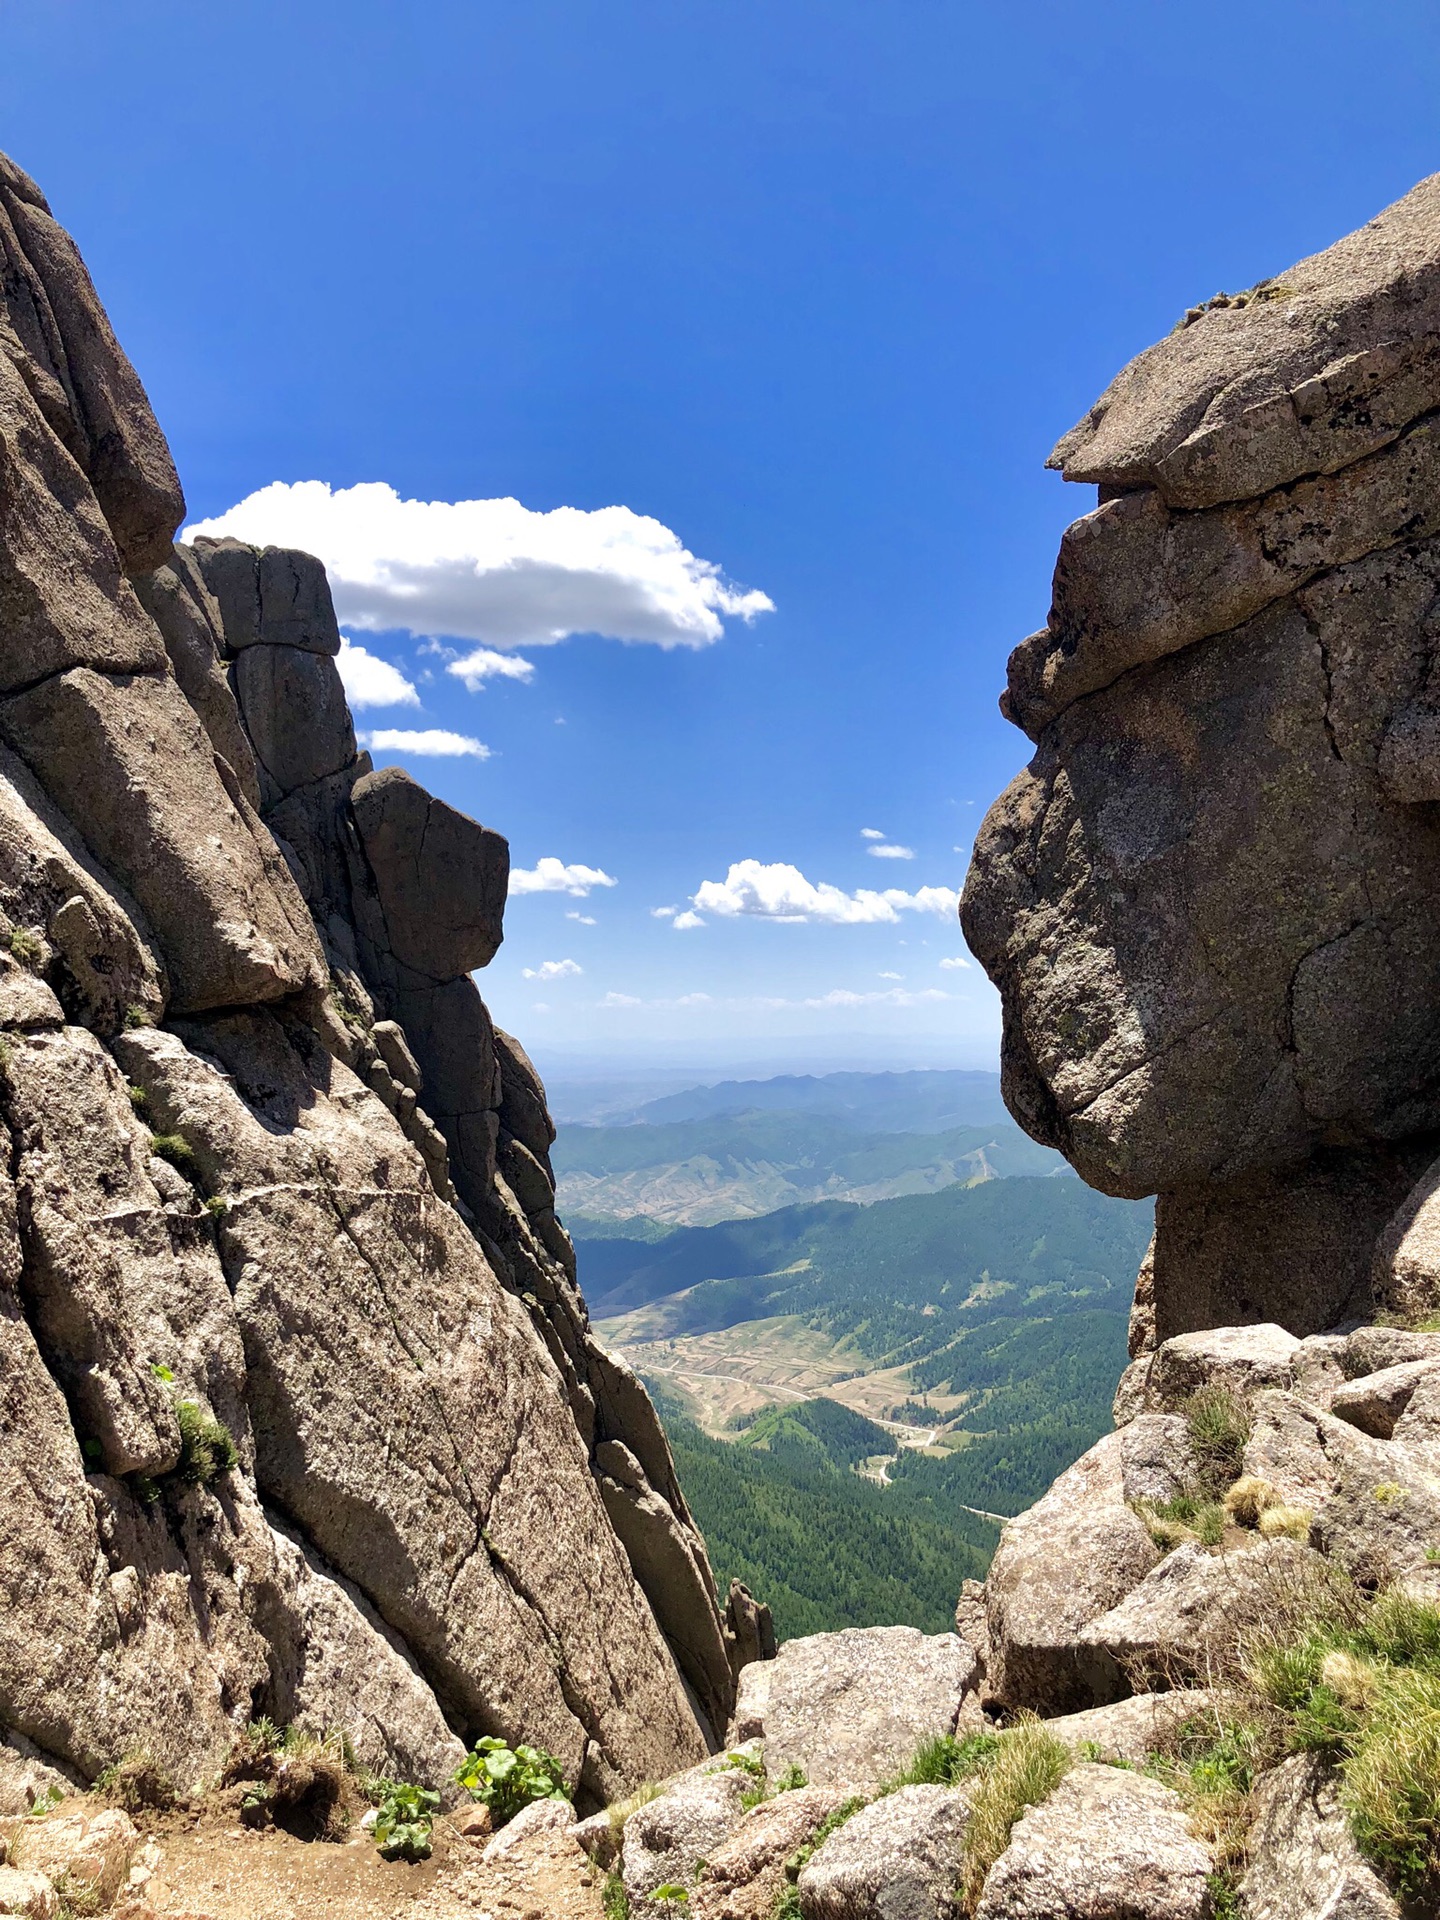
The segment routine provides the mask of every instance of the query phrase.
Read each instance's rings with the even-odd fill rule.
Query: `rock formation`
[[[173,546],[185,505],[166,445],[77,254],[31,180],[0,158],[0,1249],[0,1737],[72,1781],[142,1752],[184,1787],[207,1776],[252,1716],[342,1730],[374,1769],[437,1785],[482,1732],[547,1746],[591,1804],[705,1757],[730,1717],[736,1669],[761,1649],[767,1622],[741,1590],[726,1623],[658,1421],[640,1383],[593,1341],[554,1196],[544,1090],[521,1046],[493,1027],[471,975],[499,946],[509,863],[504,840],[358,752],[335,659],[340,644],[324,570],[308,556],[225,541]]]
[[[1210,300],[1126,368],[1051,457],[1068,480],[1097,483],[1101,502],[1063,537],[1048,625],[1012,654],[1004,711],[1036,742],[1035,758],[991,810],[977,842],[962,909],[967,938],[1003,995],[1005,1094],[1018,1119],[1104,1191],[1157,1196],[1156,1237],[1137,1300],[1134,1349],[1198,1327],[1271,1320],[1302,1336],[1379,1305],[1440,1306],[1440,1208],[1429,1218],[1440,1139],[1440,422],[1440,176],[1434,176],[1348,239],[1243,294]]]

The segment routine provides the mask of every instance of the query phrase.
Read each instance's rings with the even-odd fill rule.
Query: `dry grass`
[[[966,1913],[973,1913],[990,1869],[1009,1844],[1013,1825],[1029,1810],[1049,1797],[1074,1762],[1071,1753],[1038,1719],[1026,1718],[999,1736],[994,1749],[977,1774],[971,1798],[972,1813],[965,1832],[963,1870],[957,1894]]]

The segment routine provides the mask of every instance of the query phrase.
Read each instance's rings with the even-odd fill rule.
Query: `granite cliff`
[[[1303,1336],[1375,1307],[1440,1306],[1440,1278],[1425,1217],[1440,1131],[1440,415],[1440,175],[1334,246],[1241,294],[1213,298],[1127,367],[1050,457],[1068,480],[1096,483],[1101,501],[1063,536],[1047,626],[1014,651],[1003,709],[1035,741],[1035,758],[990,811],[976,845],[962,910],[968,940],[1004,996],[1004,1091],[1017,1118],[1096,1186],[1119,1195],[1158,1194],[1156,1233],[1137,1308],[1133,1350],[1185,1331],[1240,1321],[1275,1321]]]
[[[252,1717],[340,1728],[373,1769],[438,1786],[481,1732],[545,1745],[591,1804],[702,1759],[725,1730],[739,1665],[760,1650],[765,1618],[741,1592],[725,1619],[661,1429],[642,1387],[591,1339],[569,1239],[555,1213],[545,1093],[520,1044],[494,1028],[471,976],[499,947],[508,871],[506,841],[358,751],[335,659],[340,644],[323,568],[307,555],[224,542],[173,546],[185,506],[166,443],[76,251],[32,181],[0,157],[0,1510],[0,1736],[80,1782],[141,1751],[183,1787],[208,1776]]]

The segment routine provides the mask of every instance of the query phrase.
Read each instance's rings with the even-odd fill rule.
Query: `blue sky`
[[[181,6],[134,0],[0,0],[0,144],[35,175],[81,246],[172,443],[195,521],[221,516],[272,483],[322,482],[341,496],[327,524],[350,557],[351,637],[414,688],[402,704],[359,711],[361,727],[478,740],[490,756],[382,752],[509,837],[516,866],[545,879],[544,859],[615,880],[512,898],[504,948],[481,982],[492,1007],[541,1054],[990,1064],[999,1027],[992,997],[945,910],[983,808],[1027,756],[995,708],[1008,648],[1043,621],[1059,530],[1094,497],[1042,471],[1046,452],[1124,362],[1199,298],[1251,282],[1350,230],[1440,164],[1440,10],[1411,4],[965,4],[963,0],[450,0]],[[363,484],[421,502],[518,500],[521,516],[394,517]],[[633,642],[548,631],[591,618],[637,634]],[[366,538],[393,542],[385,578],[362,579]],[[478,652],[501,656],[468,678],[447,669]],[[420,630],[376,630],[401,607]]]

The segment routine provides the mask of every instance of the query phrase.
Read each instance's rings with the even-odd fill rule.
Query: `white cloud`
[[[708,993],[701,991],[695,991],[678,997],[674,1002],[675,1006],[680,1007],[699,1006],[713,1004],[712,997]]]
[[[618,881],[601,870],[578,864],[565,864],[554,856],[541,857],[534,869],[511,869],[509,883],[510,896],[538,893],[562,892],[577,897],[585,897],[595,887],[614,887]]]
[[[502,678],[525,682],[532,680],[535,671],[533,663],[518,656],[500,653],[488,648],[480,648],[465,656],[451,660],[445,669],[447,673],[460,679],[470,693],[478,692],[489,678]]]
[[[703,927],[705,923],[702,917],[694,911],[687,910],[676,915],[671,924],[674,930],[691,930]]]
[[[891,971],[883,971],[876,974],[879,978],[897,982],[902,980],[904,976],[897,972]]]
[[[420,706],[419,695],[414,685],[395,667],[342,634],[336,663],[351,710],[377,707]]]
[[[858,889],[853,895],[827,883],[812,884],[794,865],[746,860],[730,865],[725,881],[705,881],[693,897],[694,908],[727,917],[750,916],[788,922],[835,924],[894,923],[903,910],[953,916],[958,910],[958,893],[943,887],[923,887],[915,891]]]
[[[651,916],[660,919],[673,919],[682,909],[672,905],[650,909]]]
[[[698,647],[719,640],[727,616],[749,620],[774,607],[767,595],[728,583],[717,566],[696,556],[664,524],[619,505],[588,512],[564,506],[547,513],[530,511],[513,499],[442,501],[403,500],[391,486],[377,481],[334,490],[324,481],[275,482],[251,494],[223,515],[187,527],[184,537],[233,535],[247,541],[302,548],[324,561],[340,618],[364,629],[450,636],[500,648],[550,644],[576,633],[596,632],[623,641]]]
[[[848,1008],[878,1005],[907,1007],[947,1000],[952,996],[939,989],[925,989],[917,992],[901,988],[892,988],[884,991],[857,992],[844,989],[834,989],[822,996],[807,999],[800,1003],[809,1008]]]
[[[526,968],[522,969],[522,978],[547,981],[579,976],[584,970],[572,959],[567,958],[556,961],[546,960],[536,969]]]
[[[861,838],[872,841],[883,841],[887,837],[883,830],[876,829],[872,827],[867,827],[860,830]]]
[[[576,910],[566,910],[565,919],[587,926],[595,926],[597,922],[594,916],[584,914]]]
[[[972,963],[963,956],[944,957],[938,963],[941,970],[950,970],[969,969]]]
[[[374,751],[389,751],[439,757],[474,757],[485,760],[491,757],[491,749],[479,740],[443,729],[406,730],[400,729],[377,729],[359,734],[359,744]]]
[[[915,856],[914,849],[895,843],[870,844],[867,850],[872,857],[887,859],[912,860]]]
[[[607,993],[599,1004],[603,1007],[614,1008],[632,1008],[639,1007],[644,1004],[642,1000],[634,996],[612,991]]]

